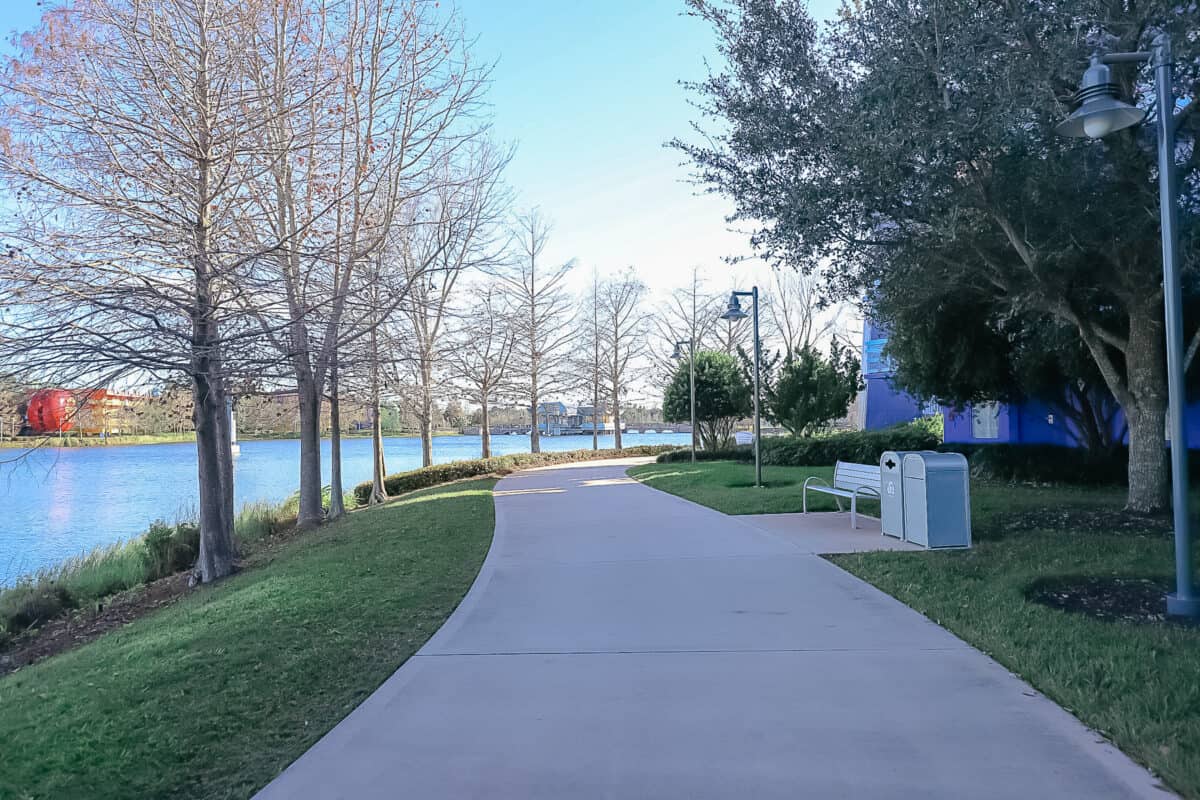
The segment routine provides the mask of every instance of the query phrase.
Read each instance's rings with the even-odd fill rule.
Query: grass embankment
[[[141,536],[103,547],[18,579],[14,585],[0,590],[0,646],[4,646],[9,638],[64,614],[77,611],[87,613],[107,598],[189,568],[195,562],[199,547],[199,530],[195,523],[186,521],[170,524],[158,520]],[[248,555],[263,538],[295,523],[299,498],[295,496],[282,504],[249,503],[242,508],[235,521],[235,538],[240,552]]]
[[[1173,571],[1172,541],[1157,521],[1140,521],[1120,513],[1125,491],[1119,487],[1089,488],[1032,486],[975,482],[972,487],[973,549],[968,551],[864,553],[830,556],[835,563],[901,600],[995,658],[1097,730],[1188,798],[1200,797],[1200,630],[1169,623],[1107,619],[1052,608],[1033,599],[1047,586],[1086,580],[1146,579],[1155,609],[1161,608],[1158,586],[1167,586]],[[829,477],[830,469],[774,467],[763,470],[768,489],[752,489],[753,466],[718,462],[709,464],[658,464],[633,468],[629,473],[645,483],[731,514],[800,511],[800,486],[808,474]]]
[[[415,493],[382,507],[361,511],[257,555],[242,574],[194,592],[176,604],[80,648],[0,679],[0,798],[244,798],[262,786],[358,704],[425,642],[456,606],[478,572],[493,532],[492,480],[476,480]]]

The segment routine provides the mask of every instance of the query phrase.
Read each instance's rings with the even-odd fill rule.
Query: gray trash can
[[[918,452],[904,455],[902,466],[904,533],[907,540],[930,549],[949,548],[968,548],[971,544],[968,467],[966,457],[957,453]]]
[[[935,451],[886,451],[880,457],[881,482],[880,515],[882,533],[900,539],[905,539],[903,495],[903,460],[905,456],[914,453],[931,453]]]

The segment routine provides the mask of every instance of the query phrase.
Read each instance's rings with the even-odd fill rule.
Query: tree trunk
[[[329,384],[330,388],[331,438],[330,503],[328,514],[328,519],[335,519],[345,514],[343,494],[342,476],[340,428],[340,408],[337,357],[336,352],[331,359]]]
[[[422,456],[422,466],[427,467],[433,465],[432,450],[432,434],[433,400],[430,386],[432,379],[432,366],[428,358],[423,358],[421,368],[421,395],[419,421],[419,428]]]
[[[622,448],[622,442],[621,419],[619,393],[619,386],[615,380],[612,389],[613,387],[613,401],[614,411],[613,415],[614,425],[614,447],[618,450]]]
[[[378,343],[376,330],[372,328],[370,344],[372,355],[371,381],[372,435],[372,489],[368,504],[374,505],[385,502],[388,498],[385,482],[386,470],[384,459],[379,378]]]
[[[600,396],[599,385],[599,377],[598,367],[595,367],[593,377],[593,388],[594,392],[593,401],[593,422],[592,431],[593,437],[593,451],[599,451],[598,443],[599,409],[599,400]]]
[[[490,410],[487,396],[485,394],[481,396],[481,425],[480,429],[481,441],[481,457],[486,459],[491,457],[490,418]]]
[[[1164,328],[1161,318],[1155,309],[1149,314],[1130,314],[1129,337],[1126,353],[1126,369],[1129,395],[1133,398],[1124,409],[1129,429],[1129,453],[1127,509],[1141,513],[1157,513],[1169,508],[1168,454],[1164,445],[1167,404],[1166,388]]]
[[[320,425],[321,393],[310,375],[297,379],[300,425],[300,505],[297,526],[303,528],[319,525],[324,519],[321,473],[321,429]]]
[[[388,501],[388,496],[385,482],[386,472],[383,444],[381,413],[380,403],[377,394],[373,402],[372,437],[372,490],[369,501],[372,505]]]
[[[235,551],[232,528],[232,516],[222,461],[222,452],[229,452],[228,442],[223,449],[221,441],[222,427],[220,419],[225,413],[224,400],[208,375],[198,373],[193,376],[194,420],[198,464],[200,547],[197,568],[202,582],[207,583],[232,573],[234,566]]]
[[[540,453],[540,435],[538,423],[539,387],[538,387],[536,366],[531,373],[531,383],[530,404],[532,424],[530,434],[530,453]]]

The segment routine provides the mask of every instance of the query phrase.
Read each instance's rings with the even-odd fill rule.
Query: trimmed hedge
[[[1084,449],[1050,444],[1012,444],[942,443],[929,425],[921,421],[874,431],[860,431],[813,437],[765,437],[762,441],[762,461],[765,466],[831,466],[837,461],[876,464],[885,450],[934,450],[960,453],[968,457],[972,478],[1005,482],[1086,485],[1123,485],[1127,484],[1128,448],[1120,447],[1109,453],[1095,453]],[[754,457],[752,445],[697,452],[697,460],[753,462]],[[1200,449],[1189,452],[1189,472],[1193,486],[1200,486]],[[658,463],[676,463],[690,461],[690,453],[686,448],[658,456]]]
[[[642,445],[623,449],[587,450],[513,454],[483,459],[466,460],[439,464],[386,476],[384,483],[389,497],[454,481],[487,475],[501,475],[525,468],[592,460],[642,456],[657,456],[677,449],[677,445]],[[372,483],[368,481],[356,485],[353,491],[357,506],[365,506],[369,501]]]
[[[751,445],[740,445],[738,446],[712,450],[696,449],[696,461],[730,461],[753,462],[753,449]],[[690,462],[691,458],[690,447],[658,455],[656,463],[667,463]]]
[[[970,463],[972,476],[980,479],[1015,482],[1058,483],[1089,485],[1128,485],[1128,447],[1121,446],[1108,453],[1095,453],[1082,448],[1045,444],[1003,444],[947,443],[938,448],[947,452],[958,452],[966,455]],[[1200,485],[1200,450],[1189,450],[1189,478],[1192,486]]]
[[[761,445],[762,464],[770,466],[831,466],[837,461],[877,464],[883,452],[891,450],[911,450],[936,449],[940,443],[937,434],[924,422],[915,422],[872,431],[854,431],[814,437],[763,437]],[[752,445],[745,445],[734,448],[697,452],[698,460],[731,460],[752,462],[754,458]],[[660,463],[690,461],[690,452],[685,449],[658,457]]]

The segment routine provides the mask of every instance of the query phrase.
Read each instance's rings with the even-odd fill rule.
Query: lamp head
[[[1100,138],[1116,131],[1139,124],[1146,117],[1146,112],[1119,99],[1117,85],[1111,81],[1111,71],[1108,65],[1102,63],[1099,56],[1093,56],[1075,98],[1079,103],[1078,108],[1065,120],[1057,126],[1056,130],[1060,135],[1074,137]]]
[[[729,321],[734,321],[744,319],[748,316],[742,309],[736,293],[732,293],[726,311],[722,314],[721,319]]]
[[[681,350],[681,345],[677,342],[674,347],[673,352],[670,357],[674,360],[679,360],[683,358],[683,354]]]

